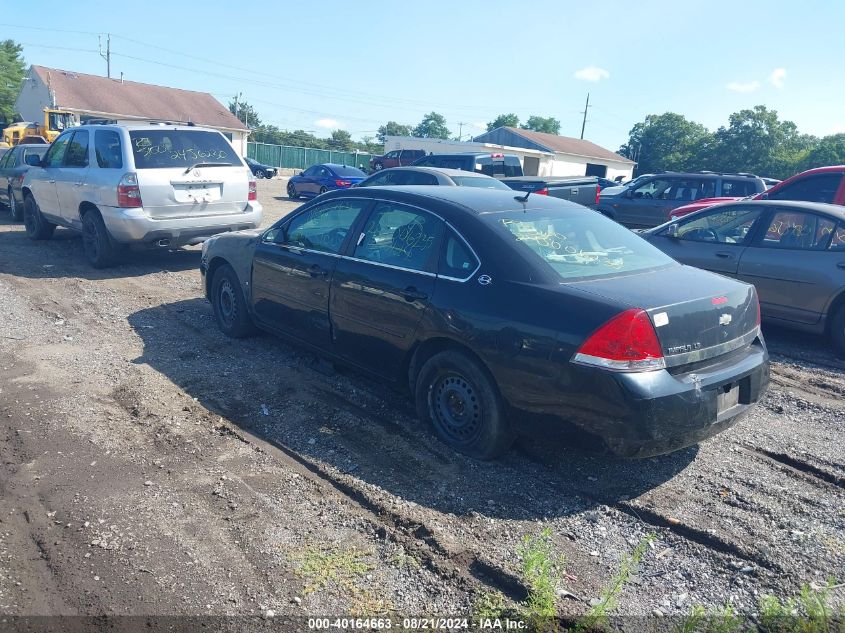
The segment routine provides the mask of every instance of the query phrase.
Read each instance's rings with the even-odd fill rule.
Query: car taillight
[[[248,184],[248,201],[257,201],[257,188],[255,180],[250,180]]]
[[[595,204],[599,204],[600,200],[600,193],[601,189],[600,185],[596,184],[595,199]]]
[[[141,193],[138,184],[137,175],[133,173],[126,173],[119,182],[117,190],[118,207],[125,208],[134,208],[142,206]]]
[[[549,191],[548,188],[540,188],[542,189],[535,190],[533,193],[537,195],[549,195]]]
[[[338,187],[347,187],[351,185],[351,181],[339,180],[335,180],[335,185]]]
[[[646,312],[638,308],[632,308],[617,315],[608,321],[589,336],[573,357],[574,362],[617,371],[650,371],[666,368],[662,350],[654,328]]]

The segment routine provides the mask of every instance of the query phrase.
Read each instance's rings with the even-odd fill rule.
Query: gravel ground
[[[478,597],[497,590],[512,602],[525,598],[517,551],[523,537],[548,528],[555,548],[567,561],[557,607],[563,616],[583,613],[616,573],[623,558],[648,534],[655,534],[638,570],[620,594],[620,614],[682,614],[695,604],[753,612],[762,594],[795,595],[802,585],[845,576],[845,363],[834,356],[824,340],[766,327],[773,363],[773,383],[765,399],[742,424],[699,446],[658,458],[630,462],[594,454],[561,441],[522,442],[500,462],[480,463],[453,453],[419,426],[406,396],[328,363],[268,335],[235,342],[218,333],[199,284],[199,249],[133,254],[118,268],[96,272],[84,262],[79,239],[61,228],[50,242],[32,242],[0,212],[0,512],[0,615],[74,614],[191,615],[470,614]],[[258,182],[267,225],[297,207],[284,196],[285,179]],[[832,593],[836,605],[845,600],[842,587]]]

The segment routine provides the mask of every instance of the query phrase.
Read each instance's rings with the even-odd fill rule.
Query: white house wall
[[[43,123],[43,109],[50,106],[50,98],[49,91],[46,85],[34,71],[28,76],[23,85],[20,93],[15,103],[15,111],[20,114],[24,121]]]

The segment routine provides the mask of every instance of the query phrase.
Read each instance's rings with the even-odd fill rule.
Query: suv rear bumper
[[[146,244],[152,247],[160,245],[174,247],[200,243],[212,235],[232,231],[256,228],[260,225],[262,218],[262,205],[255,201],[250,201],[244,212],[221,215],[154,219],[142,208],[131,208],[99,207],[104,222],[112,238],[120,244]]]

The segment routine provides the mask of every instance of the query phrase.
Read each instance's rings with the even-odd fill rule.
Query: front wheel
[[[84,214],[82,220],[82,241],[86,258],[91,265],[96,268],[106,268],[115,264],[117,257],[117,247],[110,235],[101,217],[98,212],[91,210]]]
[[[259,170],[254,174],[257,179],[261,179],[265,178],[265,175],[263,171]]]
[[[415,384],[415,397],[417,412],[420,419],[430,424],[441,439],[456,450],[477,459],[492,459],[506,452],[513,441],[513,435],[506,420],[504,407],[493,380],[477,361],[460,351],[445,351],[432,356],[421,368]]]
[[[837,309],[830,322],[830,336],[836,350],[841,357],[845,357],[845,303]]]
[[[18,221],[22,220],[23,210],[20,205],[18,205],[15,198],[11,186],[8,189],[9,204],[8,204],[10,212],[11,217],[13,221]]]
[[[384,165],[382,163],[378,162],[374,164],[374,170],[376,171],[380,171],[384,169]]]
[[[293,200],[295,200],[299,198],[300,197],[295,187],[292,183],[288,183],[287,188],[287,193],[289,198]]]
[[[216,322],[219,328],[223,333],[232,338],[243,338],[255,333],[255,327],[247,310],[247,306],[239,280],[235,272],[228,264],[224,264],[214,273],[211,290],[211,301]]]
[[[29,195],[25,198],[24,213],[24,225],[28,237],[33,240],[46,240],[52,238],[57,225],[51,223],[44,218],[33,196]]]

